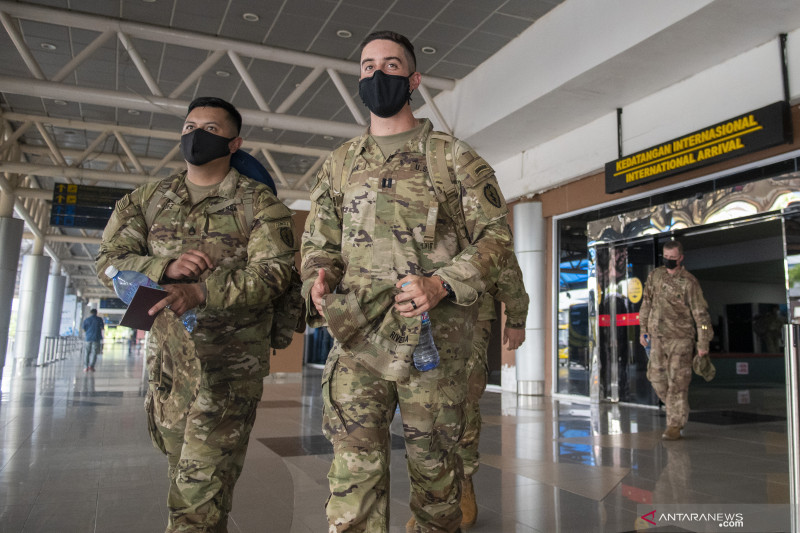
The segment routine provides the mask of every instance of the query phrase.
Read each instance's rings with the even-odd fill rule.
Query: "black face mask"
[[[197,128],[186,134],[182,135],[181,140],[181,151],[184,159],[189,163],[196,166],[200,166],[219,158],[230,155],[229,143],[237,137],[227,138],[210,133],[200,128]]]
[[[364,78],[359,83],[359,95],[364,103],[372,113],[382,118],[388,118],[397,114],[410,99],[410,91],[409,78],[404,76],[388,75],[377,69],[371,78]]]
[[[678,264],[678,260],[675,259],[671,259],[663,258],[663,262],[664,266],[668,269],[673,269],[677,268]]]

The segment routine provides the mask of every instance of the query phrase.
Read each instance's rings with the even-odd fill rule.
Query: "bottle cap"
[[[119,271],[115,266],[111,265],[109,265],[106,269],[104,274],[110,278],[112,278],[115,276],[119,273]]]

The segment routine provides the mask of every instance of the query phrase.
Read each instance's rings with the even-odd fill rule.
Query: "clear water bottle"
[[[162,287],[147,276],[139,272],[128,270],[121,271],[112,265],[105,270],[105,274],[112,279],[114,289],[117,295],[125,304],[129,304],[133,298],[138,287],[143,286],[158,289],[162,289]],[[194,309],[190,309],[180,316],[187,331],[192,332],[197,325],[196,313]]]
[[[420,371],[427,371],[437,367],[440,361],[439,353],[435,345],[433,338],[430,318],[428,312],[424,312],[420,315],[422,319],[419,342],[413,353],[413,361],[416,368]]]
[[[651,349],[651,345],[650,336],[646,334],[645,335],[645,339],[646,343],[645,350],[648,360],[650,357]]]

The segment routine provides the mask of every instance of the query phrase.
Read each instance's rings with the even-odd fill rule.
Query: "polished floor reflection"
[[[739,416],[719,403],[718,395],[692,395],[697,411],[680,442],[662,442],[663,411],[615,405],[592,405],[487,392],[482,401],[484,424],[481,442],[482,466],[474,478],[479,507],[478,522],[469,532],[630,532],[642,525],[640,504],[786,504],[789,498],[785,404],[782,394],[753,394],[762,407]],[[77,356],[42,368],[4,368],[0,409],[0,532],[83,533],[92,532],[135,533],[163,531],[166,523],[166,461],[148,440],[143,413],[143,357],[120,346],[107,348],[94,373],[84,374]],[[317,533],[327,530],[324,513],[331,448],[321,433],[320,370],[307,368],[302,375],[268,377],[242,477],[237,486],[229,532]],[[393,440],[391,532],[402,533],[409,515],[407,479],[401,438]],[[400,435],[400,419],[393,424],[394,435]],[[652,531],[691,531],[687,529],[657,528]]]

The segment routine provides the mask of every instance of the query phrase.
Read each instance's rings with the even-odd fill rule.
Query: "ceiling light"
[[[76,135],[76,131],[72,130],[66,130],[62,133],[67,136],[72,136]]]
[[[253,13],[245,13],[241,16],[245,21],[252,22],[257,22],[261,19],[260,18],[257,14]]]
[[[63,100],[53,100],[54,105],[65,106],[67,105],[67,102]]]
[[[230,77],[230,72],[223,70],[218,70],[214,73],[219,77],[225,78]]]
[[[352,32],[348,31],[350,30],[341,29],[336,31],[336,35],[341,38],[346,39],[351,38],[352,36]]]
[[[42,42],[39,47],[45,50],[52,51],[57,49],[56,45],[46,42]]]
[[[133,115],[139,115],[140,113],[140,111],[135,109],[128,109],[127,112],[128,114]]]
[[[324,134],[323,139],[329,141],[334,139],[334,137],[329,135],[325,135]]]
[[[436,49],[433,47],[429,46],[425,46],[421,48],[421,52],[425,54],[431,55],[436,53]]]
[[[149,3],[153,3],[157,0],[141,0],[144,2]]]
[[[262,127],[262,131],[266,132],[270,132],[274,131],[273,128],[269,127]]]

